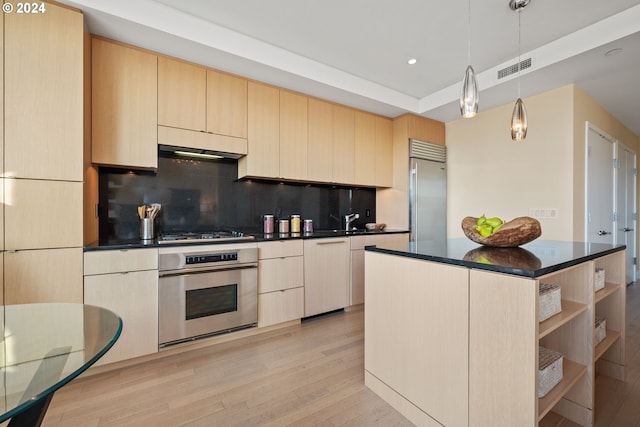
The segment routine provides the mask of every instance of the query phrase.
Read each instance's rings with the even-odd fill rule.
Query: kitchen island
[[[464,239],[449,239],[444,247],[419,242],[403,247],[367,247],[365,254],[365,384],[415,424],[423,426],[528,426],[547,425],[562,416],[581,425],[594,425],[595,371],[622,380],[625,376],[625,246],[538,240],[518,248],[488,248]],[[538,399],[538,357],[539,345],[563,353],[563,378],[548,394]],[[542,322],[538,321],[538,287],[541,282],[560,285],[563,311]],[[606,318],[606,338],[597,344],[594,337],[595,316]],[[594,291],[595,269],[605,269],[605,287]]]

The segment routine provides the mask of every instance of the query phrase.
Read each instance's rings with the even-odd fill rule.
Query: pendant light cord
[[[471,0],[468,0],[468,65],[471,65],[471,59],[470,61],[471,53],[471,38],[470,34],[471,28]]]
[[[517,63],[518,71],[518,97],[520,100],[521,96],[520,85],[521,61],[521,14],[522,8],[519,8],[518,11],[518,65]]]

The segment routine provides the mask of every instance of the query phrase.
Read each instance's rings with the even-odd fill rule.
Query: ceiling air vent
[[[516,74],[520,70],[521,71],[528,69],[532,66],[532,60],[530,57],[519,62],[519,69],[518,68],[518,63],[515,63],[509,66],[498,71],[498,79],[502,79],[513,74]]]

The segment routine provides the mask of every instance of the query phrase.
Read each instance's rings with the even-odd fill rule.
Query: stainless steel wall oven
[[[161,347],[224,333],[257,326],[258,309],[257,304],[257,248],[240,245],[204,246],[189,246],[161,249],[159,257],[159,342]]]

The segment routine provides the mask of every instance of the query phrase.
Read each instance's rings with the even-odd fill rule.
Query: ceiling
[[[410,112],[446,122],[460,118],[458,99],[461,81],[468,62],[469,18],[471,63],[477,73],[480,90],[480,111],[516,101],[518,92],[517,73],[498,80],[498,70],[518,62],[518,13],[508,8],[508,0],[472,1],[470,16],[466,1],[405,0],[161,0],[61,0],[83,10],[92,33],[276,85],[391,117]],[[640,0],[533,0],[521,13],[521,59],[531,58],[532,66],[521,74],[521,95],[526,104],[526,97],[574,82],[636,134],[640,133]],[[415,66],[406,64],[409,58],[417,58]],[[616,55],[606,54],[614,49],[623,49]]]

